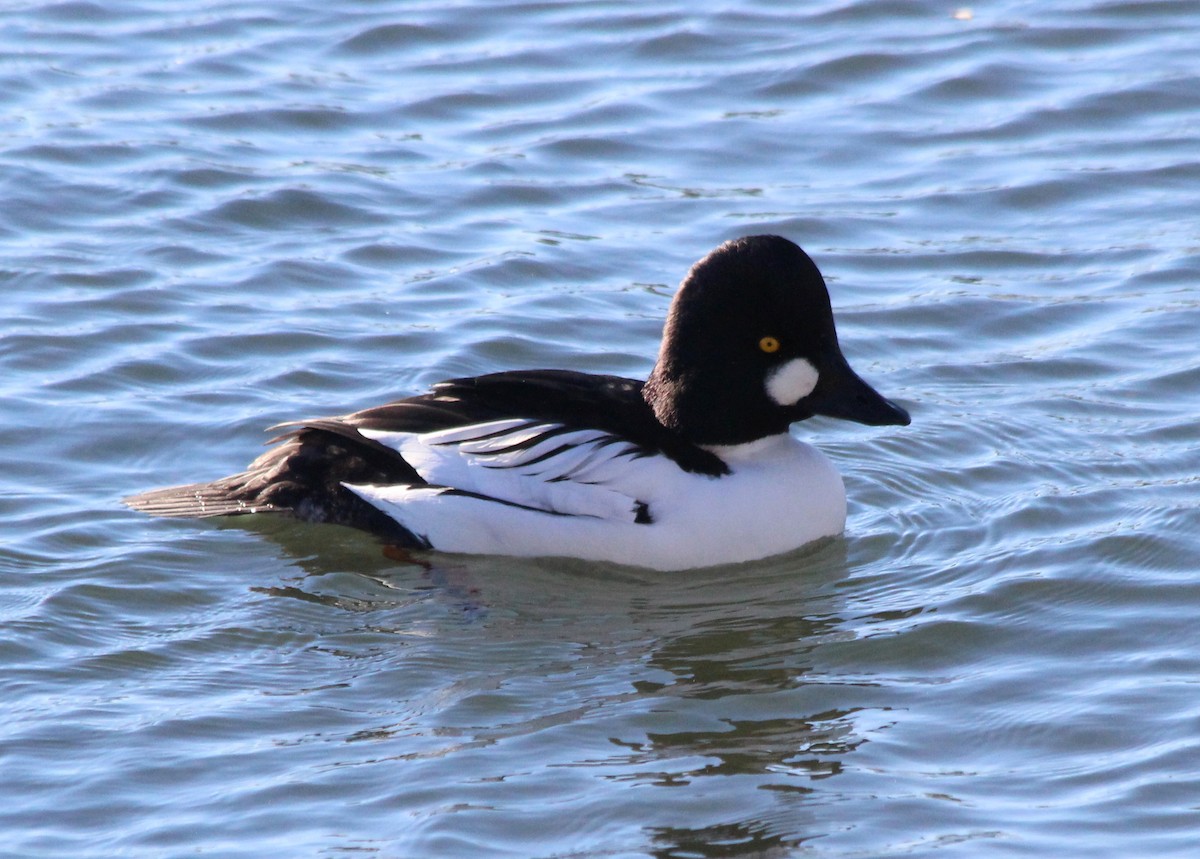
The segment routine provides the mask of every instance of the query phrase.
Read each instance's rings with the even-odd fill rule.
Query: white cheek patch
[[[768,373],[765,380],[765,388],[771,399],[781,406],[791,406],[810,394],[816,387],[819,377],[818,371],[810,362],[802,358],[794,358],[775,368]]]

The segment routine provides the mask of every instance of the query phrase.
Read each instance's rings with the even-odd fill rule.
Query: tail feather
[[[246,471],[213,481],[161,488],[124,498],[126,506],[154,516],[173,518],[204,518],[267,512],[289,514],[303,521],[342,524],[376,533],[404,547],[419,547],[426,544],[394,520],[344,487],[348,484],[385,484],[421,482],[421,478],[399,453],[356,432],[336,425],[329,427],[302,427],[281,437],[280,443],[252,462]]]
[[[157,489],[127,497],[122,501],[131,508],[154,516],[174,518],[202,518],[272,511],[278,509],[270,502],[257,504],[239,496],[239,490],[245,490],[244,474],[212,482],[188,484]]]

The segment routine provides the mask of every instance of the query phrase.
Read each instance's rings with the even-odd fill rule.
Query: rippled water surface
[[[15,856],[780,857],[1192,855],[1200,834],[1200,431],[1200,4],[1194,2],[938,3],[616,2],[128,2],[8,3],[0,13],[0,778],[1,854]],[[912,427],[874,429],[817,418],[795,428],[835,459],[851,495],[846,537],[763,563],[669,575],[569,561],[434,557],[430,569],[386,558],[374,538],[337,527],[152,520],[120,506],[129,492],[235,472],[257,454],[269,424],[381,403],[451,376],[538,365],[644,376],[675,284],[693,261],[727,237],[777,231],[803,244],[827,273],[846,354],[863,374],[913,412]]]

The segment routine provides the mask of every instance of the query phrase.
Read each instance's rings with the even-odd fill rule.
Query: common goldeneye
[[[155,490],[126,499],[130,507],[159,516],[191,518],[280,511],[310,522],[338,523],[368,530],[403,548],[520,556],[567,556],[669,570],[748,561],[784,552],[843,531],[847,509],[843,481],[824,454],[789,435],[789,424],[819,414],[871,425],[909,425],[908,412],[884,398],[852,371],[839,348],[828,292],[818,268],[799,246],[782,237],[765,235],[727,241],[693,266],[671,304],[656,365],[646,381],[560,370],[511,371],[441,382],[424,394],[339,417],[284,424],[286,433],[244,472],[214,481]]]

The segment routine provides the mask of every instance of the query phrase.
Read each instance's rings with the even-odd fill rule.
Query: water
[[[95,2],[9,4],[0,13],[0,661],[0,853],[14,856],[779,857],[1191,855],[1200,832],[1198,439],[1200,3],[985,3],[555,2]],[[912,427],[873,429],[817,419],[797,427],[837,461],[851,496],[846,538],[757,564],[688,574],[658,574],[576,562],[437,557],[429,569],[389,560],[365,534],[277,522],[246,527],[146,519],[119,506],[121,496],[156,485],[215,477],[245,466],[274,422],[366,407],[455,375],[543,365],[641,376],[650,368],[669,295],[688,265],[724,238],[776,231],[803,243],[828,274],[846,355],[869,380],[913,411]]]

